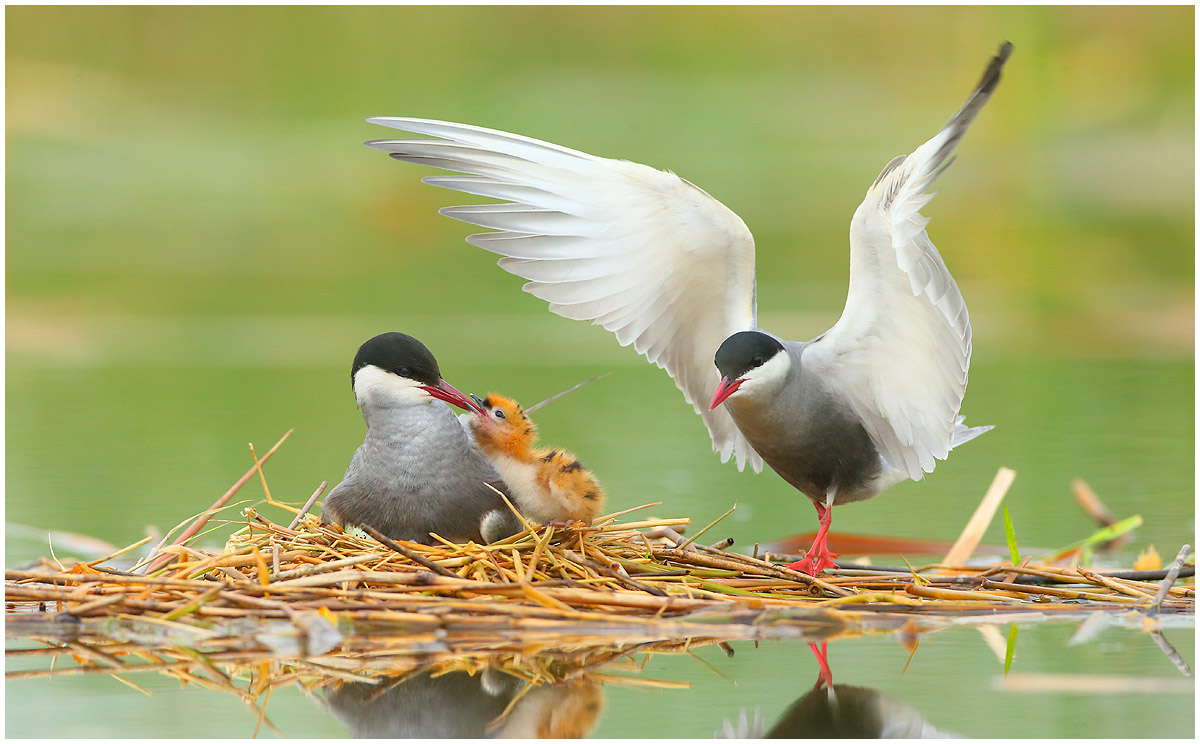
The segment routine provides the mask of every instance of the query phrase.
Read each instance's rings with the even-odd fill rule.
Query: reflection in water
[[[923,718],[919,712],[907,705],[886,697],[877,689],[834,683],[827,659],[827,644],[823,641],[819,647],[813,643],[808,644],[818,661],[819,671],[817,680],[813,687],[789,706],[771,728],[766,731],[759,711],[749,720],[743,709],[735,721],[726,720],[717,735],[724,738],[952,738],[956,736],[938,730]]]
[[[8,631],[24,629],[24,637],[42,639],[33,646],[6,651],[8,692],[55,677],[110,674],[132,686],[141,671],[175,677],[189,688],[205,688],[242,700],[251,715],[223,720],[222,735],[244,737],[270,731],[282,736],[347,733],[354,738],[576,738],[594,734],[665,737],[709,733],[727,717],[716,733],[725,738],[926,738],[948,737],[907,702],[916,702],[943,720],[949,704],[970,716],[993,711],[1008,720],[1021,702],[1002,695],[994,703],[971,693],[969,670],[961,665],[948,670],[960,687],[931,697],[929,681],[910,680],[902,703],[871,687],[832,682],[836,679],[872,682],[873,668],[885,690],[895,681],[896,666],[846,664],[845,669],[822,664],[825,642],[815,643],[817,660],[803,666],[817,675],[811,688],[765,698],[731,689],[735,679],[765,681],[778,688],[771,675],[789,674],[778,663],[761,668],[746,665],[788,649],[779,645],[740,644],[736,654],[751,656],[734,665],[705,646],[720,645],[730,657],[734,649],[711,638],[616,643],[609,636],[579,637],[550,648],[490,649],[464,650],[431,651],[402,646],[396,637],[358,636],[352,649],[296,657],[251,648],[253,641],[209,641],[187,649],[184,636],[125,633],[124,639],[101,642],[80,632],[81,622],[55,623],[56,615],[42,613],[22,622],[22,616],[10,616]],[[86,709],[93,724],[116,735],[147,734],[146,728],[133,729],[119,702],[106,695],[105,704]],[[1113,691],[1144,693],[1148,677],[1127,677],[1118,689],[1113,678],[1086,692],[1108,694],[1104,706],[1118,706],[1124,698]],[[321,728],[304,728],[296,707],[328,716]],[[768,718],[741,707],[748,700],[762,701],[779,713]],[[1023,731],[1041,730],[1046,724],[1034,715],[1009,724]],[[1061,680],[1046,679],[1039,692],[1051,695],[1061,689]],[[59,695],[68,686],[41,686],[42,695]],[[979,720],[966,721],[960,716],[958,725],[986,732]],[[1194,628],[1194,616],[1176,618],[1175,627]],[[182,633],[190,626],[159,622],[153,625]],[[308,699],[277,694],[285,689],[310,693]],[[602,715],[606,705],[622,705],[619,715]],[[644,690],[671,691],[649,701]],[[1126,613],[1113,623],[1139,621]],[[1083,700],[1076,690],[1062,702]],[[61,731],[64,720],[49,721]],[[986,675],[999,675],[998,663]],[[1063,613],[1046,620],[1063,622]],[[40,668],[20,669],[33,661]],[[1178,715],[1167,723],[1185,723]]]
[[[831,688],[819,682],[812,689],[793,703],[764,735],[765,738],[945,738],[953,736],[937,729],[924,719],[919,712],[907,705],[887,697],[876,689],[835,683]]]
[[[396,677],[378,684],[356,682],[330,685],[323,694],[325,707],[345,723],[353,738],[580,738],[593,730],[603,706],[603,697],[598,685],[587,682],[571,682],[526,689],[525,680],[496,670],[488,669],[478,675],[457,671],[435,676],[431,671]]]

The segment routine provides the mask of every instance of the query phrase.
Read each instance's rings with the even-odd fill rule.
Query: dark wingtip
[[[1000,46],[996,54],[990,61],[977,87],[978,92],[986,95],[991,93],[998,83],[1001,71],[1011,54],[1013,47],[1011,42],[1005,41]]]

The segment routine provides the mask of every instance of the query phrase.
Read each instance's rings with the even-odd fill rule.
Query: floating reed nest
[[[8,679],[56,673],[121,673],[148,669],[193,676],[196,664],[255,665],[255,687],[315,674],[351,681],[406,673],[436,664],[473,664],[505,654],[526,664],[525,679],[550,679],[538,660],[597,658],[689,644],[780,638],[824,639],[867,632],[920,632],[963,622],[1066,619],[1097,611],[1141,618],[1153,628],[1158,616],[1195,614],[1195,587],[1176,584],[1179,578],[1195,575],[1186,547],[1167,570],[1107,571],[1027,560],[964,566],[1013,475],[1003,468],[958,543],[942,563],[903,569],[845,565],[814,578],[764,559],[726,551],[727,541],[707,546],[698,541],[719,519],[685,540],[677,533],[691,522],[685,518],[636,518],[654,503],[601,517],[589,525],[546,526],[525,522],[522,532],[491,545],[397,542],[378,534],[352,534],[309,514],[325,484],[299,509],[266,496],[268,506],[291,518],[287,527],[247,507],[223,550],[205,550],[192,544],[205,524],[261,467],[278,445],[168,546],[165,540],[130,568],[126,559],[149,538],[98,560],[68,566],[44,559],[38,568],[4,572],[7,635],[43,645],[7,651],[8,657],[71,654],[82,666],[8,672]]]
[[[595,722],[603,684],[688,688],[689,682],[646,679],[633,654],[689,653],[697,646],[740,640],[792,639],[817,640],[893,631],[914,648],[918,634],[962,623],[1064,620],[1103,614],[1145,627],[1181,671],[1188,666],[1156,629],[1162,617],[1195,615],[1195,587],[1175,584],[1194,573],[1185,548],[1168,570],[1106,571],[1027,560],[965,566],[1011,478],[1004,469],[943,563],[903,569],[845,565],[814,578],[761,558],[727,551],[728,541],[706,546],[698,541],[720,519],[684,540],[688,518],[636,518],[656,503],[607,515],[588,525],[548,526],[526,523],[522,532],[492,545],[396,542],[371,530],[346,532],[309,514],[325,484],[300,508],[270,498],[266,507],[292,517],[287,527],[254,508],[246,508],[222,551],[192,545],[205,525],[259,469],[270,453],[168,545],[165,539],[135,564],[128,559],[149,537],[104,558],[71,566],[45,559],[31,570],[5,570],[6,634],[31,646],[6,649],[6,659],[49,660],[48,667],[6,670],[6,679],[102,673],[145,693],[128,675],[147,670],[236,695],[252,709],[262,726],[278,731],[265,713],[271,691],[297,684],[346,721],[408,685],[485,685],[507,684],[506,705],[487,726],[521,726],[529,710],[567,706],[577,713],[553,720]],[[555,736],[578,736],[583,730],[553,729]],[[65,655],[76,665],[54,663]]]
[[[1174,585],[1183,560],[1170,572],[1115,572],[1060,565],[921,566],[910,570],[847,568],[812,577],[758,558],[661,536],[690,523],[687,519],[618,520],[642,507],[600,518],[591,525],[545,526],[530,524],[519,534],[491,545],[440,543],[428,545],[350,534],[305,512],[290,527],[275,523],[251,507],[243,511],[244,521],[221,552],[179,544],[162,548],[157,558],[127,572],[108,567],[104,559],[53,572],[6,570],[6,613],[57,612],[78,620],[115,617],[197,626],[212,620],[292,620],[298,613],[320,611],[337,621],[393,623],[416,632],[440,629],[528,633],[543,628],[554,633],[625,630],[634,636],[668,637],[680,624],[774,626],[835,626],[861,622],[863,615],[906,617],[1003,611],[1074,612],[1089,609],[1194,612],[1194,587]]]

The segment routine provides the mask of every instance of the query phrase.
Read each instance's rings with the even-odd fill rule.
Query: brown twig
[[[289,525],[289,528],[294,530],[304,517],[309,511],[327,487],[327,481],[322,481],[318,487],[297,514]]]
[[[563,549],[563,553],[570,559],[588,567],[600,574],[614,578],[638,590],[657,596],[666,597],[667,593],[658,588],[645,583],[639,582],[612,569],[572,551]]]
[[[1180,550],[1154,596],[1148,611],[1148,615],[1153,615],[1158,613],[1164,599],[1178,577],[1183,564],[1191,550],[1190,545],[1185,544]]]
[[[170,545],[178,545],[185,542],[195,536],[214,514],[230,500],[244,484],[250,480],[256,472],[260,471],[261,465],[265,463],[291,434],[293,430],[289,429],[281,438],[261,459],[257,459],[255,465],[249,470],[223,495],[219,498],[181,534]],[[164,555],[149,562],[142,570],[142,574],[151,574],[169,563],[173,556],[169,555]]]
[[[907,584],[905,588],[906,593],[918,597],[941,600],[961,600],[994,602],[998,601],[1011,602],[1021,602],[1020,598],[1011,596],[998,592],[966,591],[936,588],[929,586],[921,586],[914,584]]]
[[[416,552],[402,546],[368,525],[361,525],[361,529],[380,543],[420,565],[442,576],[453,578],[459,578],[456,574],[428,559]]]

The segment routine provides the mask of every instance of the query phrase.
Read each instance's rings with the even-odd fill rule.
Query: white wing
[[[951,448],[991,428],[966,429],[957,414],[966,388],[971,351],[971,332],[967,309],[956,284],[924,230],[928,220],[918,212],[934,196],[924,191],[948,164],[946,160],[996,86],[1012,46],[1005,43],[991,61],[973,95],[939,133],[908,156],[895,158],[881,173],[854,214],[850,232],[851,252],[850,284],[846,306],[837,324],[806,351],[805,362],[816,365],[863,419],[867,431],[890,465],[914,481],[933,471],[936,459],[945,459]]]
[[[754,249],[752,236],[740,218],[702,190],[675,175],[635,163],[602,158],[517,135],[461,124],[413,118],[372,118],[367,121],[428,136],[422,139],[381,140],[365,143],[396,158],[467,175],[426,177],[424,183],[501,200],[505,203],[444,208],[441,214],[496,231],[469,236],[468,243],[504,256],[498,263],[504,270],[529,280],[522,289],[550,303],[550,311],[568,318],[593,321],[616,334],[618,340],[667,371],[702,418],[724,463],[735,456],[740,470],[748,460],[758,472],[763,464],[723,408],[710,412],[706,407],[720,380],[712,359],[722,341],[735,332],[755,328]]]

